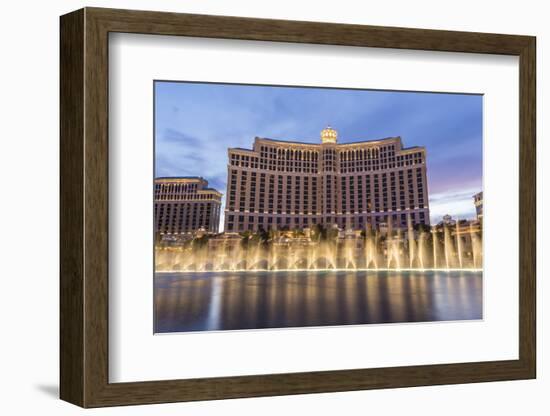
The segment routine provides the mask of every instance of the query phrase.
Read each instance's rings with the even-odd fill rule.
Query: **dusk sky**
[[[431,222],[436,223],[446,214],[461,218],[475,218],[475,212],[472,195],[482,190],[482,95],[473,95],[310,88],[257,86],[172,82],[155,82],[155,176],[203,176],[211,186],[226,194],[227,160],[227,147],[251,148],[255,136],[284,140],[320,143],[320,131],[329,124],[338,131],[338,143],[401,136],[404,147],[425,146],[427,153],[427,169]]]

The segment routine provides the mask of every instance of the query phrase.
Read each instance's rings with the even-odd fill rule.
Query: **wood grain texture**
[[[61,19],[60,26],[61,33],[60,40],[60,219],[60,398],[79,405],[84,405],[83,379],[85,372],[83,357],[84,341],[84,321],[83,306],[84,302],[83,273],[84,238],[83,220],[84,214],[83,208],[84,186],[83,180],[84,164],[83,152],[84,122],[83,106],[84,102],[84,12],[80,10]]]
[[[84,205],[85,216],[84,220],[85,240],[84,273],[85,302],[84,309],[86,318],[84,323],[86,337],[84,358],[87,370],[84,379],[85,407],[96,402],[108,380],[108,240],[108,32],[102,29],[98,20],[85,9],[85,42],[86,48],[84,54],[86,64],[84,69],[85,89],[85,103],[84,154],[85,163],[84,182],[85,186]]]
[[[61,17],[61,398],[81,406],[90,407],[341,391],[535,378],[536,373],[535,296],[536,201],[535,188],[535,38],[526,36],[457,32],[215,16],[88,8]],[[108,383],[108,32],[116,32],[286,42],[495,54],[516,55],[520,57],[520,265],[519,273],[520,315],[519,360],[299,373],[128,383]]]
[[[536,378],[536,41],[533,37],[528,45],[523,49],[520,55],[520,101],[519,105],[520,123],[520,137],[519,150],[520,154],[519,207],[519,236],[520,240],[519,249],[519,303],[520,307],[519,328],[520,343],[519,348],[520,359],[529,370],[532,378]]]

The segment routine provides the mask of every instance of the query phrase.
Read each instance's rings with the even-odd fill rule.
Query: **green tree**
[[[256,235],[259,242],[263,245],[267,245],[270,239],[269,233],[265,230],[262,228],[260,228],[260,229]]]
[[[248,247],[250,240],[253,235],[253,233],[252,232],[247,230],[247,231],[242,232],[239,234],[241,238],[240,244],[242,245],[240,246],[244,248]]]
[[[338,236],[338,229],[334,227],[330,227],[326,232],[326,239],[329,240],[335,240]]]
[[[318,242],[321,241],[325,241],[327,238],[327,231],[325,227],[321,224],[316,224],[312,227],[311,232],[311,239]]]
[[[206,234],[202,235],[204,236],[198,237],[192,240],[192,244],[193,248],[201,248],[205,247],[208,243],[210,236]]]
[[[414,225],[413,228],[415,231],[421,231],[428,232],[430,231],[430,227],[428,225],[420,223],[418,223]]]

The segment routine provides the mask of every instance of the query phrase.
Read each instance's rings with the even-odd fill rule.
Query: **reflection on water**
[[[175,332],[338,325],[482,319],[482,273],[467,271],[440,272],[436,271],[303,271],[287,272],[218,272],[196,273],[160,273],[155,275],[155,333]]]

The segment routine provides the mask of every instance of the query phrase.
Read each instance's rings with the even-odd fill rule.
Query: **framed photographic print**
[[[90,8],[61,16],[61,399],[86,407],[154,403],[523,379],[536,377],[535,294],[535,37]]]

